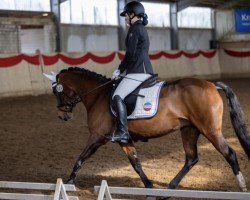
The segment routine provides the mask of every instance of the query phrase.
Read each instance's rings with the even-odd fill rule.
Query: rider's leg
[[[117,126],[116,130],[113,134],[107,135],[105,136],[112,141],[117,142],[128,143],[130,137],[129,135],[127,121],[127,113],[126,106],[123,100],[119,95],[115,95],[112,101],[113,101],[115,111],[117,115]]]
[[[128,143],[128,141],[130,137],[128,132],[127,119],[127,113],[126,106],[124,103],[123,99],[132,92],[144,81],[148,79],[151,75],[149,74],[127,74],[124,78],[119,84],[114,93],[112,98],[112,102],[114,105],[114,109],[117,114],[117,128],[115,132],[113,134],[105,135],[107,139],[116,142]]]

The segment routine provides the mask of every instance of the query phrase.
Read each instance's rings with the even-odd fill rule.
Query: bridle
[[[55,95],[57,99],[57,107],[60,111],[67,112],[72,112],[73,109],[76,105],[78,103],[83,100],[82,99],[80,96],[76,96],[76,98],[69,97],[63,90],[63,86],[61,84],[55,83],[57,84],[53,86],[53,92]],[[70,101],[65,102],[65,101],[62,100],[65,95]],[[61,89],[62,87],[62,91]]]
[[[99,86],[98,86],[91,90],[87,91],[82,94],[78,95],[73,95],[76,97],[70,97],[66,94],[64,93],[63,86],[57,82],[52,83],[52,86],[53,92],[56,96],[57,100],[57,107],[60,111],[67,112],[72,112],[73,109],[76,105],[77,104],[82,101],[85,96],[111,83],[115,81],[116,80],[111,80],[107,82]],[[71,101],[63,102],[63,97],[65,96]]]

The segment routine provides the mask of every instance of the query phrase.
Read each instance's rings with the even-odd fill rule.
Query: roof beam
[[[67,0],[61,0],[58,2],[62,3],[66,1],[69,1]]]
[[[237,4],[243,1],[244,0],[228,0],[228,1],[217,7],[215,8],[218,9],[224,9],[232,7]]]
[[[175,3],[171,3],[170,6],[170,35],[171,41],[170,39],[171,45],[171,50],[174,50],[179,49],[179,42],[178,33],[177,16],[177,4]]]
[[[51,10],[54,15],[54,21],[56,29],[56,51],[59,52],[61,51],[61,34],[60,17],[60,0],[50,0],[51,6]]]
[[[118,21],[119,25],[118,32],[118,40],[119,50],[124,50],[126,49],[125,42],[126,34],[127,30],[127,26],[123,17],[120,17],[120,14],[123,10],[127,2],[126,0],[117,0],[118,10]]]
[[[203,1],[201,0],[181,0],[177,2],[177,10],[178,12],[190,6],[192,6],[196,5],[201,2]]]

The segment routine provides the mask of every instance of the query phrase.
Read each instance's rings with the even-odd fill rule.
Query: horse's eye
[[[73,91],[70,91],[69,94],[70,97],[75,97],[76,95],[77,94]]]

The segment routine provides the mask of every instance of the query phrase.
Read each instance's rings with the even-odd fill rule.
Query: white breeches
[[[137,73],[133,73],[135,74],[127,74],[120,83],[116,89],[112,97],[112,99],[113,99],[115,95],[119,95],[124,101],[124,98],[136,89],[142,82],[146,80],[150,77],[151,77],[151,74]]]

